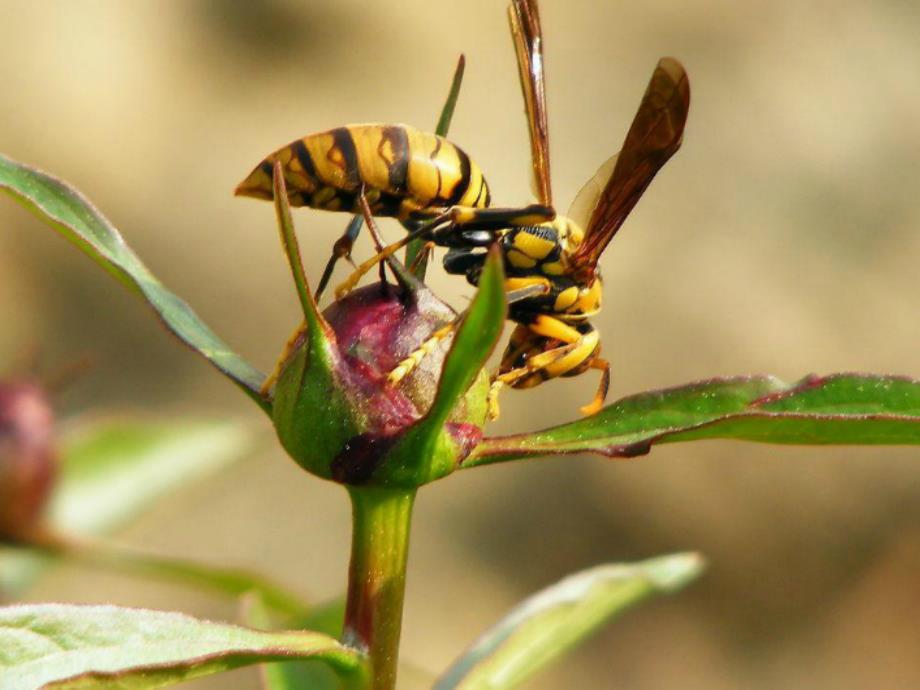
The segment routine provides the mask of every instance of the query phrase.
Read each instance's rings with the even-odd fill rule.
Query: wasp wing
[[[587,225],[584,240],[571,259],[574,271],[592,274],[601,255],[658,171],[679,148],[688,112],[690,93],[687,75],[680,63],[671,58],[662,58],[657,65],[621,150],[612,166],[612,171],[602,192],[598,195]],[[597,174],[602,174],[610,161]]]
[[[544,84],[543,41],[538,9],[536,0],[512,0],[509,10],[510,25],[519,69],[519,75],[525,103],[530,135],[533,173],[532,180],[533,191],[540,205],[552,207],[548,131]]]
[[[566,215],[571,220],[583,228],[587,227],[592,213],[596,207],[607,184],[611,177],[619,155],[619,152],[610,157],[599,167],[597,171],[582,187],[577,194]]]

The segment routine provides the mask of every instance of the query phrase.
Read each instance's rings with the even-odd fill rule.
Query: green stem
[[[373,681],[370,690],[393,690],[396,681],[411,515],[416,490],[361,487],[350,487],[353,515],[353,537],[343,641],[367,652],[370,662]]]

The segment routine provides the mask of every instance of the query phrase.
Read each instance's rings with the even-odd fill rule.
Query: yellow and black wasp
[[[587,319],[600,309],[601,289],[597,260],[656,173],[680,145],[689,104],[689,84],[680,63],[668,57],[659,61],[620,154],[608,160],[577,196],[570,216],[589,219],[585,226],[569,218],[556,217],[552,202],[543,70],[542,37],[537,6],[530,0],[513,0],[509,11],[529,123],[535,192],[539,203],[521,208],[489,208],[490,194],[481,170],[463,151],[444,139],[403,125],[352,125],[305,137],[269,155],[237,188],[237,194],[271,199],[273,163],[281,162],[291,205],[350,212],[363,210],[370,229],[375,230],[372,216],[391,216],[402,220],[423,221],[420,227],[359,266],[337,292],[340,296],[355,286],[362,275],[418,236],[450,249],[444,261],[447,272],[464,275],[475,286],[484,263],[484,248],[497,240],[505,258],[507,291],[512,295],[509,318],[518,324],[505,351],[493,391],[504,385],[526,389],[556,376],[572,376],[593,368],[602,369],[602,380],[594,401],[582,410],[590,414],[602,406],[609,379],[609,364],[600,357],[599,335]],[[431,348],[432,342],[449,335],[453,325],[443,328],[394,369],[388,380],[396,385]]]
[[[689,107],[689,83],[683,67],[671,57],[659,60],[620,153],[608,160],[578,194],[567,217],[554,215],[551,189],[549,147],[544,85],[543,39],[536,0],[513,0],[508,10],[530,131],[534,190],[539,205],[522,210],[456,211],[456,216],[467,233],[474,228],[495,228],[495,220],[507,224],[496,232],[505,263],[507,293],[519,293],[532,287],[541,289],[510,303],[509,318],[517,324],[502,358],[498,375],[494,378],[493,399],[502,385],[527,389],[553,377],[578,375],[591,368],[603,371],[594,400],[581,410],[590,415],[601,408],[609,385],[609,363],[600,357],[600,337],[588,319],[600,310],[602,289],[597,261],[660,168],[679,149]],[[447,272],[465,275],[470,283],[477,284],[485,254],[475,246],[452,246],[443,260]],[[521,218],[531,217],[540,209],[548,209],[552,214],[537,224],[520,223]],[[397,381],[418,357],[410,358],[393,372]],[[431,238],[440,245],[438,233]]]

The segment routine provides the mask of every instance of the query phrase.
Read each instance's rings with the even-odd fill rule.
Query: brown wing
[[[572,257],[573,271],[584,279],[592,277],[600,256],[658,171],[679,148],[688,112],[690,94],[688,78],[681,64],[672,58],[662,58],[657,65],[606,185],[598,199],[586,228],[585,238]]]
[[[536,0],[512,0],[509,10],[510,25],[519,69],[519,74],[527,112],[531,144],[533,173],[533,189],[539,203],[545,206],[552,206],[548,133],[544,86],[543,55],[543,41],[538,9]]]

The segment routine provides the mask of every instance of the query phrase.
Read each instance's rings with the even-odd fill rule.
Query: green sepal
[[[488,412],[489,379],[483,367],[501,336],[507,311],[501,253],[493,247],[486,261],[479,281],[477,293],[465,315],[444,362],[436,396],[426,415],[409,429],[387,457],[378,476],[380,483],[407,486],[418,486],[443,477],[454,471],[470,449],[461,447],[445,425],[452,421],[452,414],[465,396],[466,408],[463,422],[482,428]]]
[[[280,374],[275,389],[273,400],[273,420],[278,437],[288,454],[306,470],[322,478],[333,479],[331,463],[348,441],[361,433],[364,428],[362,415],[344,392],[344,386],[339,376],[339,355],[336,348],[334,335],[325,328],[323,320],[313,328],[307,327],[303,337],[307,341],[296,346]]]

